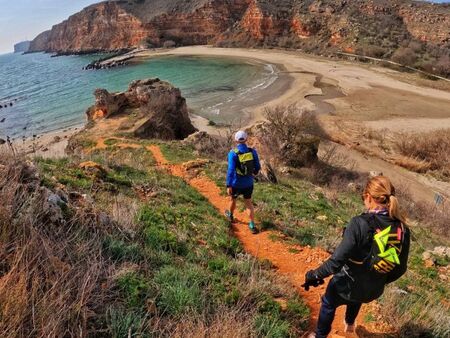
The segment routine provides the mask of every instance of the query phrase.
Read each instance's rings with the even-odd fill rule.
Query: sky
[[[40,33],[51,28],[55,24],[59,23],[78,11],[91,4],[98,2],[100,0],[0,0],[0,54],[12,52],[14,44],[26,40],[32,40]]]
[[[40,33],[51,28],[55,24],[59,23],[88,5],[98,2],[100,0],[0,0],[0,54],[12,52],[15,43],[26,40],[31,40]],[[437,0],[433,2],[449,2],[450,0]]]

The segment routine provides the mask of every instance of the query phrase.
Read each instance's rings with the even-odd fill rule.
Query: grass
[[[304,180],[283,177],[277,185],[266,183],[256,183],[253,198],[256,208],[256,215],[263,229],[276,228],[303,245],[319,245],[327,249],[336,244],[334,239],[342,233],[342,229],[351,218],[363,210],[359,198],[355,193],[341,192],[336,195],[327,194],[327,190],[314,185]],[[226,165],[214,163],[208,166],[207,173],[225,192],[225,185]]]
[[[194,160],[198,157],[194,153],[194,149],[190,146],[182,146],[178,143],[161,143],[160,146],[162,152],[166,159],[171,163],[177,164],[193,160]]]
[[[406,158],[399,161],[398,164],[403,166],[411,170],[422,173],[430,173],[434,176],[445,181],[450,181],[450,129],[443,129],[431,132],[408,134],[401,134],[396,137],[395,146],[397,151]]]
[[[96,304],[85,330],[93,335],[118,337],[129,336],[177,336],[182,330],[184,338],[189,331],[193,337],[202,330],[214,330],[227,337],[232,332],[240,332],[244,335],[293,336],[299,332],[299,323],[307,323],[309,311],[286,282],[277,278],[265,262],[259,262],[243,254],[240,242],[229,234],[228,223],[202,196],[183,181],[153,167],[151,156],[147,153],[149,160],[136,161],[136,156],[128,156],[113,145],[103,151],[98,151],[82,159],[67,158],[60,160],[37,159],[37,166],[41,175],[40,182],[51,182],[49,188],[61,187],[62,182],[71,182],[61,188],[86,194],[90,215],[87,219],[92,229],[96,229],[99,219],[108,219],[107,227],[95,237],[96,249],[104,263],[109,265],[102,270],[110,274],[97,283],[107,296],[96,291],[89,295],[88,304]],[[106,169],[105,176],[94,178],[77,167],[83,160],[93,160]],[[159,193],[156,197],[143,200],[137,196],[134,189],[142,184]],[[293,305],[287,310],[280,310],[275,300],[280,295]],[[172,156],[180,161],[190,158],[189,150],[182,148]],[[91,236],[84,234],[77,238],[78,246],[84,249]],[[71,201],[68,206],[77,224],[82,220]],[[79,334],[78,328],[84,325],[74,325],[72,329],[75,335]],[[89,185],[80,184],[81,179],[89,181]],[[169,153],[174,145],[169,144],[166,149]],[[136,155],[143,156],[138,149]]]
[[[7,255],[0,249],[1,267],[8,275],[8,279],[1,278],[0,335],[8,337],[7,330],[34,330],[30,311],[33,297],[43,299],[36,321],[40,324],[39,334],[59,336],[68,331],[79,336],[82,331],[93,336],[121,337],[126,336],[197,337],[207,331],[224,337],[236,334],[240,336],[282,337],[299,336],[308,326],[309,310],[288,282],[275,276],[271,265],[254,259],[243,253],[240,243],[230,234],[227,221],[200,194],[180,179],[154,168],[151,156],[144,150],[120,150],[113,146],[81,159],[69,158],[57,160],[37,159],[38,183],[52,189],[66,189],[88,195],[82,202],[70,201],[64,213],[67,223],[60,224],[44,217],[34,194],[25,196],[13,222],[10,204],[0,206],[1,240],[10,249]],[[319,246],[331,250],[340,238],[344,224],[362,209],[357,193],[334,191],[294,177],[281,177],[281,184],[257,183],[255,191],[256,214],[266,227],[274,227],[286,234],[279,240]],[[422,252],[446,241],[424,229],[414,226],[412,251],[408,273],[387,290],[381,301],[384,317],[407,336],[413,326],[426,333],[438,337],[447,335],[448,309],[443,306],[450,295],[446,283],[439,283],[440,266],[425,267],[421,259]],[[79,161],[89,159],[101,164],[108,172],[103,178],[93,178],[78,168]],[[0,200],[11,201],[16,191],[17,177],[0,176]],[[225,163],[212,163],[207,165],[206,173],[224,189]],[[183,161],[193,156],[188,147],[179,147],[172,155],[173,161]],[[144,199],[137,196],[135,189],[143,184],[157,195]],[[29,269],[15,272],[12,268],[18,262]],[[177,144],[168,142],[164,151],[170,154]],[[39,257],[38,266],[32,260],[25,262],[20,257]],[[54,280],[58,280],[57,293],[51,293]],[[448,259],[439,259],[440,265],[448,265]],[[80,311],[80,291],[85,299]],[[52,323],[52,332],[42,323]],[[31,290],[26,285],[41,285]],[[18,165],[13,159],[7,166]],[[53,296],[64,295],[63,301]],[[284,307],[277,301],[284,299]],[[39,275],[32,274],[37,268]]]

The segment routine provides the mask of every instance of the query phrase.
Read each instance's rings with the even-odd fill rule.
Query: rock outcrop
[[[106,119],[121,116],[128,116],[130,120],[133,120],[132,127],[132,131],[136,137],[145,138],[154,138],[167,140],[176,139],[180,140],[185,138],[196,131],[190,120],[185,98],[182,97],[179,89],[166,82],[160,80],[156,79],[138,80],[131,83],[127,91],[116,93],[110,93],[104,89],[97,89],[94,94],[95,96],[95,104],[88,109],[86,113],[89,121],[96,121],[100,119]]]
[[[30,41],[23,41],[14,45],[14,53],[21,53],[28,52],[28,51],[30,47]]]

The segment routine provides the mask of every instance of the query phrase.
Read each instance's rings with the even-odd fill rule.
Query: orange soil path
[[[245,213],[238,212],[236,215],[237,221],[234,225],[233,229],[236,236],[240,241],[246,251],[257,258],[269,260],[277,269],[282,274],[287,276],[311,309],[311,318],[310,325],[313,330],[317,319],[320,307],[320,298],[325,290],[325,285],[318,288],[312,288],[309,292],[305,292],[300,286],[304,281],[304,276],[307,271],[317,267],[330,256],[323,250],[317,248],[303,247],[296,245],[289,245],[280,241],[271,240],[269,235],[277,232],[269,231],[262,232],[256,235],[251,234],[247,227],[248,221],[248,217]],[[209,178],[203,175],[191,177],[188,171],[181,165],[173,165],[168,163],[158,146],[148,146],[147,150],[153,154],[158,166],[166,169],[173,175],[183,179],[194,188],[222,213],[229,207],[229,198],[221,194],[221,189]],[[333,328],[331,337],[344,337],[343,329],[344,313],[344,307],[340,307],[337,312]],[[370,333],[365,327],[363,336],[369,337],[382,336],[382,334]],[[367,307],[364,305],[359,317],[360,323],[367,312]],[[353,335],[347,334],[347,338]]]

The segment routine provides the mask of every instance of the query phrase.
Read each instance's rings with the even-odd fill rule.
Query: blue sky
[[[52,27],[51,26],[60,22],[88,5],[98,2],[100,0],[0,0],[0,54],[11,52],[15,43],[25,40],[31,40],[38,34]],[[438,0],[434,2],[449,2],[450,0]]]
[[[0,54],[13,51],[13,45],[18,42],[25,40],[31,40],[38,34],[50,28],[88,5],[98,2],[100,0],[0,0]]]

